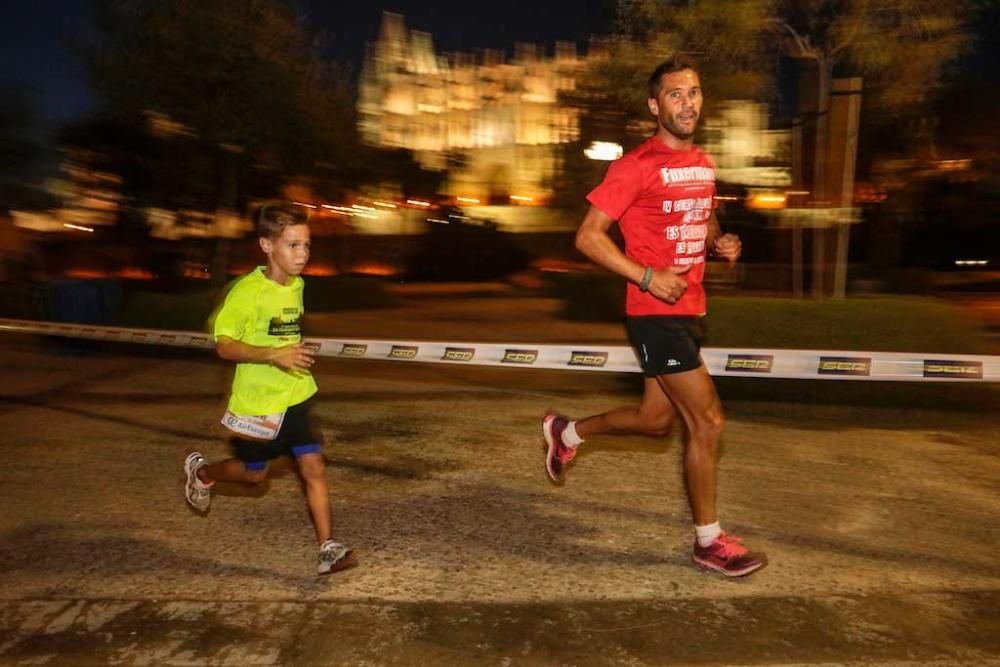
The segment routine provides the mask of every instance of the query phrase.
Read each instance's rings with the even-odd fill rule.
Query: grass
[[[825,349],[982,354],[991,352],[992,346],[979,322],[970,314],[941,300],[927,297],[857,297],[840,300],[809,300],[782,298],[724,296],[710,299],[708,319],[709,345],[719,347],[762,347],[792,349]]]
[[[997,351],[981,323],[967,311],[934,297],[900,296],[852,297],[845,299],[795,299],[787,297],[710,296],[707,319],[708,337],[706,345],[716,347],[847,350],[988,354]],[[621,321],[624,311],[624,286],[620,280],[600,274],[556,274],[549,279],[550,294],[563,300],[562,317],[578,321]]]

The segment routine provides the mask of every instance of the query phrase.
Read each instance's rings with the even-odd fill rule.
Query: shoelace
[[[732,557],[744,555],[748,550],[742,546],[742,539],[724,532],[717,538],[717,542],[721,545],[717,552],[718,555],[727,559]]]
[[[321,547],[320,559],[325,562],[334,563],[338,562],[346,554],[347,550],[345,546],[338,543],[333,543],[327,542]]]
[[[559,459],[562,463],[567,463],[575,457],[577,449],[569,447],[565,445],[561,445],[557,451],[557,455]]]

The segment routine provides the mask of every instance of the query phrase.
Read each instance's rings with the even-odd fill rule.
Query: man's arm
[[[591,206],[577,232],[575,243],[576,248],[597,264],[608,270],[617,274],[632,282],[640,284],[646,268],[625,256],[610,237],[608,231],[615,221],[597,207]]]
[[[634,283],[640,284],[647,268],[627,257],[617,246],[607,233],[615,221],[601,210],[592,205],[581,224],[576,236],[576,248],[597,264],[610,271],[617,274]],[[686,281],[679,275],[691,269],[690,265],[681,269],[670,267],[655,272],[647,291],[665,302],[673,304],[683,293],[687,286]]]
[[[217,340],[216,349],[218,356],[223,359],[239,363],[269,363],[288,371],[305,370],[312,366],[314,362],[314,354],[312,350],[301,343],[280,347],[257,346],[248,344],[225,336],[219,336]]]
[[[716,213],[713,209],[708,222],[707,247],[711,248],[716,255],[731,262],[737,261],[741,254],[741,242],[738,236],[734,234],[722,234]]]

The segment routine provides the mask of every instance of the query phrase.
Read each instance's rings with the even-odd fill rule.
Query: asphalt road
[[[295,474],[281,465],[264,489],[219,488],[208,516],[190,513],[181,494],[180,463],[195,448],[214,459],[226,455],[221,417],[227,383],[226,366],[203,353],[155,355],[146,350],[65,346],[23,337],[0,339],[0,407],[6,463],[0,472],[0,665],[907,665],[1000,664],[1000,447],[996,415],[979,407],[913,410],[903,406],[777,402],[764,380],[730,399],[721,470],[722,523],[771,557],[767,570],[736,582],[698,572],[688,563],[692,536],[680,472],[678,439],[600,438],[585,443],[564,487],[550,486],[543,471],[539,418],[551,406],[578,417],[635,399],[636,376],[323,359],[317,370],[337,535],[359,551],[361,567],[325,579],[314,576],[315,548]],[[620,340],[620,328],[560,322],[544,300],[495,299],[482,301],[431,300],[400,309],[312,318],[312,332],[350,336],[538,342]],[[983,387],[978,406],[996,397],[996,388]]]

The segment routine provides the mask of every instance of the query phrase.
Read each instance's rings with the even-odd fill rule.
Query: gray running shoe
[[[358,564],[358,561],[353,550],[331,539],[324,542],[320,547],[317,571],[318,575],[326,575],[352,568]]]
[[[202,454],[198,452],[193,452],[185,458],[184,467],[186,477],[185,494],[187,502],[198,512],[204,513],[209,510],[211,499],[210,484],[206,484],[199,479],[197,475],[198,470],[208,464]]]

